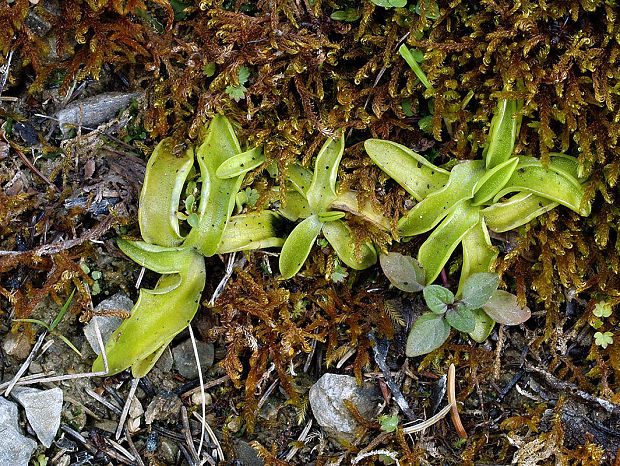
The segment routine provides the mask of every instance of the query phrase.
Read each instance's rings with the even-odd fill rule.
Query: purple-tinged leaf
[[[506,325],[517,325],[522,323],[529,319],[531,315],[531,311],[527,306],[522,308],[518,303],[516,296],[503,290],[496,290],[488,301],[482,307],[488,316],[497,322]]]
[[[380,264],[384,273],[391,283],[397,288],[406,292],[418,292],[424,290],[425,278],[425,274],[424,270],[420,265],[417,260],[412,257],[403,255],[395,252],[390,252],[386,255],[380,255]]]

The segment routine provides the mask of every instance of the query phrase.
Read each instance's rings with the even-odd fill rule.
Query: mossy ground
[[[442,2],[409,1],[411,8],[384,9],[368,1],[289,0],[176,2],[103,0],[50,3],[17,0],[0,7],[0,49],[3,63],[14,52],[2,93],[4,136],[0,142],[0,249],[13,252],[0,255],[0,301],[5,327],[33,335],[34,327],[10,325],[11,317],[27,317],[46,296],[61,304],[75,287],[78,291],[72,311],[87,321],[101,296],[123,289],[133,294],[133,267],[113,245],[117,234],[137,235],[136,212],[144,159],[162,137],[196,141],[209,118],[219,112],[231,118],[247,146],[263,145],[267,162],[246,177],[245,185],[260,193],[255,210],[277,201],[267,167],[275,162],[283,181],[289,162],[303,162],[307,167],[326,137],[345,130],[348,142],[339,178],[391,218],[394,235],[397,217],[412,205],[402,189],[371,164],[360,143],[371,136],[403,143],[438,163],[479,157],[498,97],[523,98],[523,122],[516,152],[548,160],[549,152],[563,152],[579,157],[582,171],[590,176],[587,192],[594,205],[587,219],[559,207],[519,231],[493,239],[501,251],[498,269],[505,285],[530,306],[534,317],[518,328],[497,328],[489,341],[481,346],[455,333],[445,346],[425,358],[405,361],[403,340],[419,303],[400,299],[376,268],[360,273],[340,269],[330,248],[317,246],[301,276],[285,282],[275,280],[276,260],[261,252],[249,254],[214,307],[204,306],[197,322],[202,337],[220,342],[227,349],[220,363],[231,378],[211,413],[222,422],[233,408],[243,412],[249,439],[259,438],[261,454],[274,463],[296,438],[310,415],[307,401],[309,384],[327,370],[380,381],[367,332],[394,340],[389,358],[405,395],[419,417],[429,417],[433,387],[451,362],[456,363],[461,414],[470,437],[463,444],[446,420],[421,435],[385,434],[369,423],[358,443],[337,454],[314,435],[292,462],[324,464],[334,457],[346,460],[373,449],[389,449],[404,463],[449,463],[566,462],[593,464],[613,461],[619,448],[620,342],[617,306],[620,301],[620,211],[615,204],[620,163],[620,7],[614,0]],[[88,95],[110,90],[145,90],[145,99],[106,129],[115,139],[94,133],[61,143],[59,132],[37,114],[50,115],[81,88]],[[283,390],[275,399],[286,399],[302,425],[283,426],[254,415],[268,385],[277,379]],[[398,243],[369,224],[359,223],[353,228],[360,243],[369,238],[383,246],[415,253],[421,241]],[[426,90],[395,50],[402,41],[425,54],[421,65],[433,87]],[[218,258],[208,260],[213,274],[205,294],[205,305],[224,272]],[[92,293],[95,280],[79,264],[84,261],[103,273],[98,296]],[[615,342],[604,348],[593,339],[594,332],[610,332]],[[107,214],[88,208],[105,198],[115,198]],[[27,167],[18,152],[30,159],[49,180],[47,184]],[[602,318],[594,314],[598,302],[610,303],[612,315]],[[85,176],[84,167],[91,158],[97,166],[93,179]],[[458,258],[447,277],[449,284],[458,282]],[[84,204],[66,201],[82,197]]]

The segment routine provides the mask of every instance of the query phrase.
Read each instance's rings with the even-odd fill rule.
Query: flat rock
[[[16,404],[0,396],[0,465],[23,466],[28,466],[30,458],[37,445],[35,441],[22,435],[19,428],[18,409]]]
[[[42,390],[26,387],[15,387],[12,392],[17,401],[24,407],[28,421],[42,444],[47,448],[51,446],[60,425],[60,421],[63,401],[63,391],[59,388],[55,388],[47,390]]]
[[[63,135],[67,134],[71,128],[78,126],[82,126],[93,128],[116,117],[121,110],[129,105],[132,99],[137,99],[143,94],[140,92],[129,93],[112,92],[101,94],[76,101],[56,113],[59,125]]]
[[[346,406],[343,400],[348,400],[354,404],[361,415],[367,419],[371,419],[377,406],[376,399],[378,392],[376,387],[358,387],[355,377],[326,373],[310,388],[309,399],[313,415],[319,424],[332,439],[351,442],[355,439],[355,435],[360,426]]]
[[[172,352],[176,369],[181,376],[187,379],[194,379],[198,377],[198,370],[191,340],[188,339],[173,348]],[[203,372],[213,365],[214,359],[214,348],[213,344],[209,344],[201,341],[196,341],[196,345],[200,361],[201,370]]]
[[[96,320],[104,345],[108,340],[112,334],[122,323],[123,319],[113,316],[106,316],[96,315],[88,322],[84,328],[84,334],[91,347],[96,354],[100,354],[101,351],[97,340],[94,321]],[[94,310],[95,313],[108,310],[123,311],[129,312],[133,307],[133,302],[128,296],[123,293],[117,293],[110,298],[105,300],[98,304]]]
[[[19,419],[18,408],[15,403],[10,401],[3,397],[0,397],[0,428],[9,427],[19,432]]]

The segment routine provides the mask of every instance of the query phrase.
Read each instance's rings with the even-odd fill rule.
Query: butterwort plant
[[[343,219],[345,212],[334,209],[332,205],[337,199],[336,186],[338,169],[344,150],[344,135],[335,139],[328,139],[321,148],[316,158],[314,171],[311,175],[308,171],[299,166],[290,167],[289,173],[292,191],[287,198],[287,207],[281,212],[288,217],[303,218],[286,239],[282,248],[279,260],[279,268],[283,279],[291,278],[298,273],[308,257],[318,237],[321,233],[333,248],[339,258],[348,266],[354,269],[364,269],[376,263],[377,257],[374,246],[367,242],[356,252],[352,232]]]
[[[242,151],[231,124],[223,115],[217,115],[210,123],[204,140],[196,151],[190,145],[177,155],[171,139],[163,139],[155,149],[147,164],[145,178],[140,198],[138,220],[143,241],[116,240],[119,248],[138,264],[161,275],[154,289],[142,289],[130,315],[112,335],[105,346],[108,364],[108,374],[113,375],[131,366],[134,377],[140,378],[148,373],[172,339],[189,325],[199,306],[206,279],[205,257],[236,251],[281,246],[283,241],[278,234],[281,218],[277,213],[269,211],[232,216],[236,196],[246,172],[261,163],[262,155],[260,148]],[[200,200],[195,221],[186,235],[180,225],[178,213],[183,187],[194,163],[195,152],[200,169],[201,179]],[[103,360],[101,354],[93,364],[93,371],[104,371]]]
[[[501,99],[492,118],[488,139],[481,160],[470,160],[454,164],[450,169],[437,166],[406,147],[391,141],[375,139],[365,140],[365,150],[372,160],[386,173],[396,181],[418,202],[398,223],[398,232],[404,238],[431,232],[420,248],[417,259],[425,271],[429,284],[435,280],[459,244],[463,246],[463,263],[457,296],[468,277],[474,273],[491,271],[498,252],[490,242],[489,231],[504,232],[518,227],[561,204],[582,215],[589,215],[590,206],[584,203],[583,179],[579,176],[577,159],[564,154],[551,154],[550,166],[543,166],[541,161],[532,157],[513,154],[522,119],[519,113],[521,103],[516,100]]]
[[[491,332],[495,322],[507,325],[517,325],[527,320],[531,315],[529,308],[520,306],[515,295],[498,289],[499,277],[497,273],[479,272],[469,275],[463,283],[460,297],[456,298],[453,292],[447,288],[436,284],[427,285],[424,269],[416,259],[394,252],[380,256],[380,264],[385,275],[396,288],[409,293],[421,292],[429,311],[421,316],[413,325],[407,339],[406,356],[413,357],[428,353],[440,347],[449,337],[451,328],[467,333],[478,342],[485,340]]]

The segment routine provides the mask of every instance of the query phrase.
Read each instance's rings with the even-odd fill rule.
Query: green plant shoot
[[[371,243],[362,244],[361,253],[356,253],[350,229],[342,219],[346,213],[329,209],[337,198],[336,187],[338,169],[344,150],[344,135],[337,139],[328,139],[317,156],[314,170],[310,181],[309,172],[301,167],[292,168],[289,174],[292,190],[287,192],[287,207],[280,211],[290,219],[306,218],[297,225],[287,238],[282,248],[279,261],[279,268],[283,279],[288,279],[297,274],[307,259],[318,236],[322,232],[326,240],[331,244],[339,258],[348,266],[355,269],[365,269],[376,262],[376,251]]]
[[[194,149],[188,148],[180,158],[173,155],[170,140],[165,140],[157,146],[148,164],[139,207],[140,228],[145,242],[117,239],[118,247],[138,264],[162,275],[154,289],[150,290],[142,289],[131,314],[112,335],[105,348],[110,376],[131,366],[134,377],[142,377],[150,371],[174,336],[186,328],[198,310],[206,278],[206,270],[203,256],[266,247],[280,247],[284,241],[277,235],[281,228],[281,216],[274,212],[266,211],[235,216],[231,215],[247,163],[255,167],[262,157],[260,147],[242,153],[231,125],[225,117],[217,115],[210,123],[205,140],[198,150],[198,162],[201,169],[202,183],[197,221],[193,226],[188,215],[187,220],[192,228],[184,239],[180,234],[177,212],[183,186],[193,163]],[[101,354],[93,364],[93,371],[105,370]],[[185,205],[192,211],[194,198],[191,194]]]
[[[430,284],[435,280],[458,245],[463,244],[464,264],[457,294],[459,295],[468,276],[473,273],[490,271],[498,254],[490,241],[487,228],[500,232],[515,228],[561,204],[583,215],[589,215],[590,207],[583,204],[584,190],[581,184],[584,180],[577,177],[577,160],[564,154],[552,154],[550,166],[545,168],[540,161],[531,157],[512,156],[521,121],[518,111],[522,105],[516,101],[500,100],[492,120],[487,144],[483,152],[483,161],[462,161],[449,172],[426,161],[423,157],[404,147],[390,141],[370,139],[365,142],[366,152],[377,165],[406,189],[418,202],[398,223],[399,233],[406,238],[433,230],[419,250],[418,259]],[[504,201],[505,195],[516,193]]]

